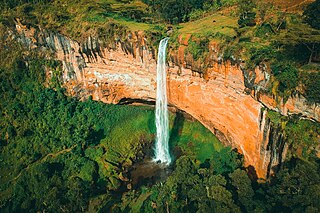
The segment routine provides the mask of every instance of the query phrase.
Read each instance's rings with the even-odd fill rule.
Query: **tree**
[[[200,9],[202,8],[205,1],[206,0],[152,0],[144,0],[144,2],[148,4],[152,9],[153,11],[158,12],[161,14],[162,18],[171,23],[178,23],[188,21],[190,12],[194,9]]]
[[[239,16],[238,23],[240,27],[251,26],[255,26],[255,18],[256,14],[253,10],[256,6],[253,0],[239,0],[238,4],[239,10]]]
[[[272,72],[277,80],[279,81],[278,89],[284,94],[288,91],[291,95],[291,92],[295,90],[295,89],[298,85],[298,70],[293,64],[281,63],[275,63],[271,65]]]
[[[247,212],[251,212],[253,209],[253,202],[254,190],[252,189],[251,182],[247,174],[244,170],[236,169],[236,170],[228,176],[231,178],[231,182],[235,189],[239,201],[247,211]]]
[[[316,1],[308,5],[303,13],[305,17],[305,21],[312,27],[316,29],[320,30],[320,15],[319,17],[320,11],[320,0],[316,0]]]
[[[304,77],[305,95],[308,101],[318,103],[320,103],[320,72],[313,72],[309,73],[306,73]]]
[[[289,162],[297,165],[293,165],[293,168],[286,168],[280,171],[277,175],[268,186],[266,197],[267,197],[267,202],[271,204],[272,208],[268,211],[273,212],[309,212],[305,210],[314,210],[312,212],[319,212],[320,208],[320,202],[319,204],[320,194],[320,183],[319,168],[319,164],[314,164],[310,162],[305,162],[301,160],[294,159],[295,162]]]
[[[320,49],[320,30],[315,29],[305,24],[297,24],[292,26],[287,30],[282,32],[275,38],[274,42],[285,46],[294,47],[300,45],[304,45],[307,49],[309,52],[309,57],[308,62],[311,63],[316,52],[317,53]]]
[[[222,149],[218,152],[214,152],[213,155],[212,153],[213,157],[210,163],[213,170],[216,174],[222,174],[231,172],[238,168],[242,165],[243,161],[242,156],[241,156],[236,152],[230,149],[232,148],[229,147],[227,147]]]
[[[227,190],[227,182],[224,176],[220,175],[214,175],[207,178],[204,181],[207,193],[207,197],[212,200],[214,200],[214,209],[216,209],[216,212],[240,212],[240,209],[234,204],[231,192]]]

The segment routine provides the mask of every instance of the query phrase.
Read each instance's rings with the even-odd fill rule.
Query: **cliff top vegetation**
[[[319,102],[319,92],[318,77],[320,48],[319,13],[319,1],[305,1],[299,0],[286,2],[282,1],[228,0],[203,0],[199,1],[171,0],[85,0],[75,0],[65,1],[53,0],[45,1],[17,0],[13,1],[1,0],[0,8],[2,12],[0,16],[0,21],[6,25],[14,25],[14,20],[18,18],[23,24],[35,26],[61,33],[81,42],[89,36],[96,36],[112,42],[114,39],[111,34],[125,39],[129,32],[142,31],[151,36],[150,43],[155,48],[161,38],[165,37],[167,29],[173,28],[171,47],[178,47],[178,35],[184,37],[189,36],[193,37],[187,50],[191,53],[195,60],[205,56],[205,52],[209,50],[209,40],[215,40],[219,42],[221,49],[221,55],[224,60],[233,60],[237,63],[245,61],[247,70],[251,70],[262,64],[267,65],[273,77],[267,93],[272,93],[285,101],[291,96],[297,94],[303,94],[310,103]]]

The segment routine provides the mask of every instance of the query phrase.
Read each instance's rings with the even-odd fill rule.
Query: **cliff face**
[[[273,128],[266,116],[265,107],[277,110],[285,115],[289,113],[301,113],[308,117],[319,120],[320,111],[319,106],[307,106],[302,99],[295,97],[289,99],[285,105],[277,103],[273,98],[257,92],[261,88],[267,85],[269,75],[265,69],[259,69],[249,72],[242,70],[240,66],[233,65],[229,62],[220,62],[218,58],[217,44],[210,44],[210,55],[207,59],[210,64],[204,77],[199,77],[199,65],[185,54],[183,40],[178,50],[169,54],[173,56],[169,63],[167,79],[169,104],[188,113],[201,122],[209,129],[218,136],[221,141],[236,148],[244,155],[246,165],[252,165],[256,170],[258,177],[266,177],[274,166],[280,163],[284,160],[287,147],[283,140],[282,136],[277,129]],[[126,41],[115,41],[113,48],[103,48],[103,44],[98,39],[88,38],[82,45],[59,34],[49,32],[42,30],[29,29],[17,23],[16,28],[20,40],[32,49],[44,49],[53,53],[55,58],[63,63],[63,73],[62,80],[70,95],[85,98],[91,95],[94,100],[100,100],[106,103],[123,103],[129,100],[135,100],[154,101],[156,86],[156,64],[154,51],[150,50],[146,44],[145,39],[142,33],[136,33],[128,36]],[[249,83],[254,90],[247,89]]]

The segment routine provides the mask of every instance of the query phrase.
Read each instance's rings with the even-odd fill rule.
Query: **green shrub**
[[[284,136],[285,141],[289,148],[289,153],[288,157],[294,156],[296,157],[300,157],[305,159],[309,159],[313,158],[318,145],[318,137],[320,133],[320,124],[317,122],[301,118],[301,117],[297,115],[285,116],[281,115],[279,112],[268,110],[267,116],[274,127],[280,131]]]
[[[195,41],[190,38],[186,51],[192,55],[194,60],[199,60],[197,59],[203,58],[205,57],[205,53],[208,52],[209,39],[208,38],[204,38],[195,40]]]
[[[311,102],[316,103],[320,103],[320,72],[313,72],[309,73],[305,73],[302,77],[304,85],[304,94],[308,101]]]
[[[271,46],[253,46],[249,48],[249,52],[250,58],[248,63],[251,64],[250,68],[252,68],[252,69],[263,62],[267,62],[270,61],[275,58],[276,53],[273,47]]]
[[[276,79],[279,83],[278,90],[283,94],[289,92],[290,95],[295,89],[298,85],[298,70],[294,64],[290,63],[288,63],[276,62],[271,65],[272,74],[273,73]]]
[[[299,118],[292,117],[287,123],[285,127],[285,132],[288,143],[291,145],[291,152],[292,150],[294,156],[303,157],[301,158],[308,159],[314,157],[312,154],[315,149],[316,151],[318,144],[318,139],[320,132],[320,127],[319,123],[308,120],[299,119]],[[304,151],[302,152],[298,151],[300,150]]]
[[[251,26],[255,26],[255,20],[256,14],[253,10],[256,6],[253,0],[239,0],[238,3],[238,8],[240,16],[239,15],[238,23],[240,28],[242,27]]]
[[[255,20],[256,14],[255,12],[251,12],[244,15],[243,13],[239,18],[238,23],[240,27],[253,26],[255,26],[256,25]]]
[[[189,16],[190,17],[190,21],[192,21],[202,18],[205,12],[206,11],[204,11],[201,9],[195,9],[194,11],[193,9]]]
[[[320,1],[318,0],[316,0],[307,6],[304,12],[305,20],[308,24],[314,28],[319,29],[320,29],[320,19],[319,15],[320,11]]]
[[[255,30],[255,36],[259,37],[260,38],[266,38],[273,34],[273,30],[271,25],[268,23],[264,23],[261,25],[257,26],[257,28]]]
[[[146,37],[149,38],[148,40],[153,48],[156,49],[157,49],[159,43],[162,38],[166,37],[165,31],[166,33],[166,26],[164,25],[154,25],[152,28],[146,31]]]

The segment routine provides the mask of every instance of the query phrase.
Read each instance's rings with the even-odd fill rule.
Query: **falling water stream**
[[[155,154],[154,161],[164,163],[168,165],[171,163],[171,159],[169,149],[169,127],[168,112],[167,101],[166,78],[166,48],[169,38],[165,38],[160,41],[158,53],[157,76],[157,81],[156,104],[156,116],[155,114],[156,122],[156,133]]]

